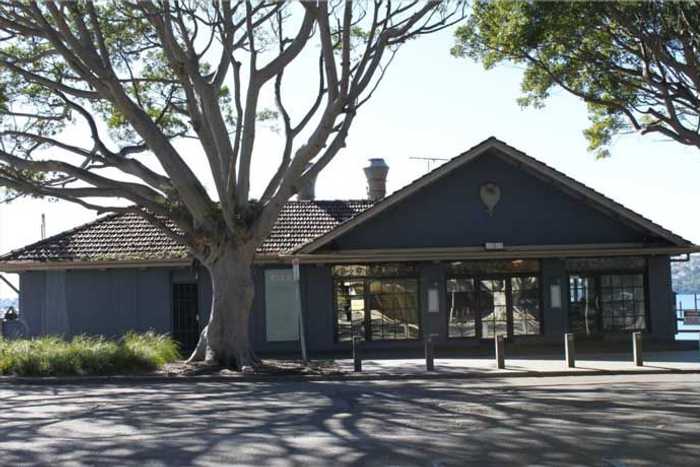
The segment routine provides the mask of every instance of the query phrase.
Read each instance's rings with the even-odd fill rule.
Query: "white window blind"
[[[266,337],[268,342],[283,341],[294,341],[299,339],[299,322],[300,306],[296,291],[297,283],[293,277],[293,270],[289,269],[269,269],[265,271],[265,292],[266,314]]]

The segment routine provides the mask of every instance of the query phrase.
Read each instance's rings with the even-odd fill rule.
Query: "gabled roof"
[[[286,203],[272,231],[257,252],[259,257],[278,258],[295,256],[313,261],[321,256],[317,251],[335,239],[458,168],[493,150],[498,151],[498,155],[526,169],[574,196],[588,201],[590,205],[669,243],[673,252],[663,250],[663,254],[676,254],[700,250],[690,242],[594,190],[497,139],[492,137],[475,146],[377,203],[366,200],[338,200],[290,201]],[[69,264],[84,267],[103,267],[137,263],[147,265],[185,263],[190,260],[188,249],[136,214],[112,214],[12,252],[0,257],[0,269],[22,270],[28,265],[65,267]],[[454,251],[445,251],[445,255],[453,255]],[[425,250],[423,254],[439,254]]]
[[[56,262],[67,263],[159,261],[187,260],[189,256],[188,249],[138,215],[129,213],[108,215],[91,222],[14,251],[0,257],[1,263],[41,263]],[[258,250],[259,255],[278,255],[323,234],[370,207],[373,203],[367,200],[315,200],[311,201],[290,201],[286,203],[271,233]],[[171,223],[170,228],[176,229]]]
[[[692,243],[587,186],[494,137],[490,137],[382,200],[370,208],[334,229],[294,249],[292,253],[303,254],[311,254],[330,243],[335,239],[386,210],[430,184],[438,180],[458,168],[475,160],[490,150],[497,150],[500,155],[520,166],[525,167],[540,177],[558,186],[565,191],[588,200],[591,205],[606,213],[611,214],[641,229],[665,240],[678,247],[691,247]]]

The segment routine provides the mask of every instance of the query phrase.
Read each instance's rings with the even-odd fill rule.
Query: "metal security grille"
[[[173,284],[173,336],[175,340],[179,342],[182,354],[186,356],[194,350],[197,344],[200,332],[198,314],[198,289],[197,284],[191,283]]]

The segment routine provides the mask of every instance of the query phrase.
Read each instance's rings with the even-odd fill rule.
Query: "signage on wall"
[[[428,313],[439,313],[439,296],[438,289],[434,288],[430,288],[428,291]]]

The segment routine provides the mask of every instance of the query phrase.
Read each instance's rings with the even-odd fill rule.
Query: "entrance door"
[[[483,279],[479,281],[480,285],[479,290],[479,305],[482,331],[481,338],[492,338],[497,335],[508,336],[508,295],[507,284],[508,280],[504,278],[497,279]]]
[[[180,349],[183,356],[186,357],[193,352],[198,342],[200,330],[199,326],[198,305],[198,288],[196,283],[180,283],[173,285],[173,337],[180,345]]]
[[[600,334],[600,320],[601,316],[600,309],[600,295],[597,278],[593,275],[578,274],[569,276],[570,285],[569,331],[582,336],[595,336]]]

